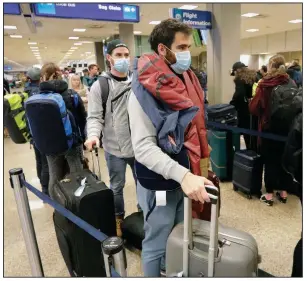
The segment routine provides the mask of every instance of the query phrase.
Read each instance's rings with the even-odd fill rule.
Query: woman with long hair
[[[260,200],[269,206],[273,206],[273,200],[274,190],[281,190],[275,194],[281,203],[287,203],[287,187],[292,185],[292,179],[290,175],[285,172],[282,166],[282,157],[286,143],[269,139],[261,138],[263,139],[258,138],[258,146],[260,146],[261,154],[265,167],[265,171],[264,180],[267,193],[261,196]],[[285,61],[284,57],[281,55],[276,55],[270,58],[268,66],[268,74],[260,80],[256,90],[256,94],[249,106],[252,114],[259,117],[258,126],[258,131],[271,133],[271,119],[271,111],[272,93],[273,89],[280,85],[285,85],[292,82],[295,87],[293,80],[291,80],[286,72]]]
[[[231,76],[235,76],[234,80],[235,86],[235,92],[232,99],[230,103],[232,105],[236,108],[238,116],[238,127],[248,129],[250,129],[251,123],[250,124],[251,118],[249,110],[249,101],[252,97],[252,87],[256,80],[256,71],[248,69],[242,62],[238,62],[233,65]],[[243,134],[246,146],[248,149],[252,149],[251,144],[251,135]]]
[[[81,77],[79,75],[75,74],[74,74],[70,77],[69,82],[69,89],[71,89],[77,92],[80,96],[83,102],[86,103],[88,102],[87,96],[88,92],[84,85],[83,85],[81,81]]]

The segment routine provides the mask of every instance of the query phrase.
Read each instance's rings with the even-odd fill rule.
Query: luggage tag
[[[166,206],[166,191],[156,191],[156,206]]]
[[[86,186],[86,178],[84,178],[81,182],[81,186],[76,190],[74,194],[76,197],[80,197],[84,191]]]

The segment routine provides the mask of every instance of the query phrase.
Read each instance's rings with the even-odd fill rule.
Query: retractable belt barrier
[[[52,207],[62,215],[85,231],[90,235],[102,243],[104,241],[109,237],[85,221],[78,217],[58,203],[25,181],[24,175],[22,169],[18,168],[18,169],[9,170],[11,185],[14,190],[18,212],[20,219],[29,259],[32,273],[33,276],[38,277],[44,277],[43,269],[38,248],[33,222],[26,190],[22,188],[24,186],[36,196]],[[105,265],[109,269],[110,277],[122,277],[116,271],[113,266]]]
[[[287,137],[270,133],[259,132],[259,131],[248,129],[237,127],[231,126],[224,124],[216,122],[208,121],[206,126],[210,126],[209,130],[211,127],[216,128],[234,132],[235,133],[245,134],[259,137],[273,140],[282,142],[286,142],[287,141]]]

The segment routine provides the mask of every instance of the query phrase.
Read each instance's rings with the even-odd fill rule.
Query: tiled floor
[[[290,196],[287,204],[276,203],[273,207],[268,207],[256,200],[248,200],[239,193],[233,192],[231,183],[221,183],[221,190],[222,205],[221,212],[221,222],[228,225],[251,233],[257,241],[262,259],[260,268],[276,276],[290,276],[291,272],[293,250],[300,236],[301,230],[301,208],[298,198]],[[30,268],[18,217],[14,195],[9,183],[8,169],[22,167],[28,182],[39,188],[39,183],[36,175],[34,155],[34,151],[29,149],[29,144],[23,145],[14,145],[10,139],[4,139],[4,146],[4,271],[4,277],[31,276]],[[68,273],[58,247],[52,220],[52,208],[42,204],[32,193],[28,192],[38,242],[45,274],[48,277],[67,277]],[[135,188],[129,167],[127,173],[127,181],[125,189],[125,199],[127,214],[136,211],[136,201]],[[128,267],[128,276],[142,276],[140,253],[134,253],[127,251]],[[103,153],[101,151],[100,156],[103,177],[108,183],[108,176]]]

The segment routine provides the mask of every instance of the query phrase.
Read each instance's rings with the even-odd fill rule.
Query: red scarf
[[[184,82],[176,75],[171,70],[165,62],[165,61],[155,54],[148,54],[142,56],[138,61],[139,82],[156,98],[164,102],[173,110],[183,110],[195,106],[200,109],[186,130],[184,146],[187,148],[192,172],[196,175],[201,175],[200,164],[200,159],[209,157],[209,153],[205,126],[204,105],[204,94],[196,75],[190,70],[183,73],[183,78]]]

